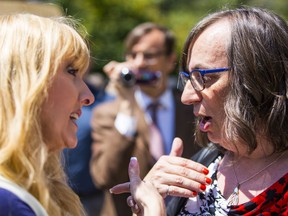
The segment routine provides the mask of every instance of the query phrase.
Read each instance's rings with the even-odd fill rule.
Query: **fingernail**
[[[209,170],[207,168],[203,168],[202,171],[202,173],[206,175],[209,174]]]
[[[206,186],[202,184],[201,183],[200,188],[203,192],[204,191],[206,190]]]
[[[137,157],[131,157],[130,160],[132,160],[137,161]]]
[[[205,182],[210,185],[212,183],[212,179],[207,177],[205,177]]]
[[[198,194],[197,192],[193,191],[192,193],[195,198]]]
[[[109,192],[112,194],[113,194],[113,192],[112,188],[108,190],[110,191]]]

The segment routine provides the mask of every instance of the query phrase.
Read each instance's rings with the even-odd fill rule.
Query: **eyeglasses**
[[[163,51],[159,51],[155,52],[131,52],[127,54],[127,58],[129,58],[135,60],[141,53],[142,57],[147,64],[156,64],[157,62],[157,58],[159,58],[161,56],[167,54]]]
[[[206,74],[222,72],[230,70],[230,68],[216,68],[214,69],[194,69],[190,72],[189,73],[185,72],[179,72],[177,87],[178,89],[183,90],[188,80],[190,80],[191,84],[196,91],[201,91],[205,88],[205,84],[210,78],[204,75],[206,75]]]

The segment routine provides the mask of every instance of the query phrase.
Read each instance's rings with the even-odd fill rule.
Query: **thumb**
[[[172,144],[172,148],[169,155],[172,156],[180,156],[178,157],[182,156],[183,150],[183,142],[180,138],[176,137],[175,137]]]

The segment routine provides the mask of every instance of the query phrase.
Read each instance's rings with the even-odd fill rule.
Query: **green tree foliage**
[[[226,7],[230,8],[244,4],[248,5],[264,7],[274,11],[284,17],[288,17],[288,0],[224,0],[136,0],[55,0],[51,1],[61,6],[67,15],[70,15],[80,20],[82,24],[86,27],[90,37],[89,37],[92,55],[94,60],[92,67],[93,71],[101,72],[104,65],[112,60],[122,61],[124,52],[123,47],[123,41],[128,32],[135,26],[140,23],[148,21],[156,22],[166,26],[173,30],[177,39],[177,51],[179,55],[182,47],[187,35],[194,24],[209,13]]]

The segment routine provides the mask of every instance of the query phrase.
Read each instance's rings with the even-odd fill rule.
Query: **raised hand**
[[[127,192],[127,187],[129,192],[131,192],[131,196],[127,199],[127,203],[131,208],[133,213],[137,214],[139,216],[150,216],[155,215],[159,216],[166,215],[164,200],[158,192],[151,183],[142,181],[139,176],[140,174],[138,162],[136,158],[131,158],[129,165],[128,171],[129,175],[130,183],[126,183],[121,185],[118,185],[110,189],[110,192],[117,194],[123,192]]]
[[[175,138],[173,142],[172,149],[169,156],[162,156],[157,162],[146,176],[145,175],[144,181],[153,184],[160,194],[165,198],[167,195],[183,197],[192,197],[197,195],[197,193],[205,190],[207,184],[211,184],[212,180],[206,176],[208,173],[208,169],[203,165],[188,159],[182,158],[180,157],[183,151],[183,144],[181,138]]]
[[[169,156],[162,156],[156,163],[145,177],[143,182],[139,177],[139,172],[134,166],[137,166],[131,161],[129,167],[129,177],[132,173],[132,179],[130,176],[130,180],[134,179],[135,182],[127,182],[122,184],[117,185],[110,189],[110,192],[116,194],[127,193],[131,192],[132,196],[127,199],[128,204],[131,208],[134,213],[139,214],[139,212],[143,206],[139,206],[139,200],[135,201],[139,196],[135,195],[136,191],[137,187],[141,188],[138,190],[146,191],[141,189],[143,187],[149,187],[150,192],[154,190],[149,186],[153,186],[164,199],[168,195],[172,196],[187,197],[192,197],[197,196],[198,192],[205,191],[207,184],[211,184],[212,180],[207,175],[209,172],[207,168],[203,165],[194,161],[180,157],[183,151],[183,144],[181,138],[175,138],[173,142],[172,148]],[[136,188],[132,188],[130,184],[135,186]],[[138,175],[138,178],[134,177]]]

